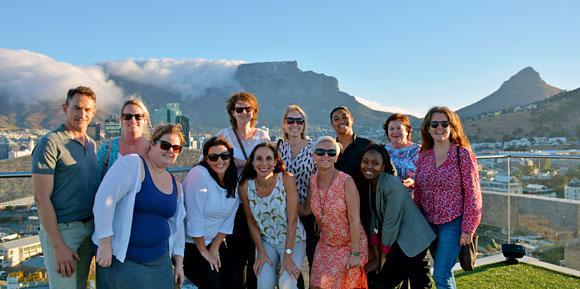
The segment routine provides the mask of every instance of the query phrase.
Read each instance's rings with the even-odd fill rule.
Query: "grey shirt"
[[[97,188],[97,167],[96,144],[90,137],[86,136],[86,145],[84,146],[69,134],[63,125],[50,132],[40,139],[32,153],[32,174],[54,175],[54,187],[50,198],[56,214],[57,223],[63,223],[81,220],[92,217],[92,209]]]

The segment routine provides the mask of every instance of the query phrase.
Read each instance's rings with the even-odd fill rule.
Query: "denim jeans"
[[[435,249],[431,252],[434,259],[434,269],[433,276],[437,289],[453,289],[457,288],[452,270],[457,261],[458,256],[461,248],[460,243],[461,233],[462,216],[461,216],[447,223],[441,224],[430,224],[437,235],[434,246]]]
[[[78,254],[79,260],[76,262],[75,271],[70,277],[64,277],[57,272],[57,267],[53,245],[48,236],[42,224],[40,225],[39,236],[44,256],[44,260],[50,288],[69,289],[85,289],[86,287],[90,264],[93,254],[93,248],[91,238],[94,228],[94,222],[91,220],[86,222],[82,222],[78,221],[58,224],[58,229],[66,245]]]
[[[275,287],[276,283],[276,270],[279,262],[282,262],[285,252],[285,248],[277,248],[263,241],[264,248],[268,257],[273,262],[271,267],[267,262],[263,265],[260,273],[257,277],[257,289],[271,289]],[[295,243],[292,258],[298,269],[301,269],[303,259],[304,259],[306,248],[306,242],[300,241]],[[278,288],[281,289],[297,289],[297,279],[291,276],[284,270],[279,277]]]

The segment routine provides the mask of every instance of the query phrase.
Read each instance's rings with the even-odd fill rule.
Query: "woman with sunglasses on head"
[[[380,258],[375,258],[368,263],[366,269],[373,272],[377,272],[377,281],[381,284],[379,288],[399,288],[403,282],[410,280],[411,288],[415,289],[424,288],[431,288],[431,283],[429,270],[424,271],[424,260],[429,246],[435,238],[435,235],[424,217],[414,204],[412,199],[403,185],[393,173],[388,152],[383,145],[373,144],[365,149],[360,166],[361,175],[367,180],[367,194],[361,194],[368,198],[369,208],[364,208],[371,212],[371,233],[370,242],[374,251],[380,251]]]
[[[424,119],[421,127],[422,141],[421,151],[417,163],[417,171],[415,184],[414,199],[437,235],[435,250],[430,253],[434,259],[434,280],[438,289],[445,288],[456,288],[455,280],[452,272],[462,245],[470,244],[481,219],[482,198],[479,180],[476,156],[471,150],[468,140],[465,135],[458,115],[446,107],[434,107],[429,110]]]
[[[306,115],[302,108],[297,105],[289,105],[283,113],[282,124],[283,137],[278,144],[278,150],[286,167],[286,170],[294,175],[299,196],[299,200],[298,213],[301,221],[305,228],[307,239],[307,256],[310,266],[312,263],[317,239],[315,235],[315,218],[311,213],[308,202],[308,188],[311,176],[316,172],[316,167],[312,155],[314,145],[312,140],[306,136]]]
[[[101,181],[107,171],[118,158],[124,155],[135,153],[141,155],[143,155],[148,147],[147,133],[151,127],[149,113],[147,108],[141,100],[134,98],[126,100],[122,107],[121,112],[119,117],[119,121],[121,125],[121,136],[104,142],[99,149],[98,154],[98,168],[97,170],[99,181]]]
[[[414,186],[414,179],[416,171],[416,164],[421,146],[412,142],[412,128],[409,119],[406,115],[398,113],[393,113],[384,123],[383,128],[389,142],[385,146],[397,171],[397,175],[405,187],[411,190]]]
[[[203,147],[203,160],[191,169],[185,178],[183,184],[185,193],[186,221],[186,237],[184,270],[186,277],[201,289],[234,289],[242,287],[241,272],[236,268],[231,249],[227,247],[224,241],[226,236],[233,233],[235,215],[239,205],[239,198],[236,194],[238,179],[237,172],[233,159],[233,147],[222,135],[208,139]]]
[[[180,125],[169,124],[157,127],[151,136],[149,147],[143,155],[131,154],[119,158],[107,172],[96,194],[93,210],[95,218],[95,230],[92,237],[93,243],[97,246],[96,261],[98,265],[96,271],[97,287],[101,289],[113,288],[117,289],[132,288],[174,288],[176,282],[180,284],[184,281],[183,265],[184,245],[184,223],[185,211],[181,184],[166,169],[174,163],[185,142]],[[175,263],[174,271],[171,258]]]
[[[341,148],[334,138],[327,136],[322,136],[316,142],[315,149],[313,155],[317,168],[317,173],[312,176],[310,184],[310,202],[312,211],[316,218],[320,234],[320,238],[317,245],[311,270],[310,281],[310,288],[332,289],[337,288],[354,288],[359,287],[359,282],[364,272],[361,268],[365,265],[368,259],[368,247],[366,235],[361,223],[359,213],[359,193],[351,176],[335,168],[335,163]]]
[[[297,289],[297,280],[306,249],[306,237],[303,226],[297,218],[298,196],[295,180],[292,174],[285,172],[285,166],[274,145],[267,143],[263,143],[256,146],[242,172],[239,189],[248,224],[252,238],[256,247],[256,259],[253,268],[257,277],[257,289],[272,289],[277,285],[279,289]],[[276,272],[280,261],[281,272],[276,285]]]
[[[231,126],[220,131],[217,135],[222,135],[234,146],[234,161],[239,173],[248,159],[249,155],[258,144],[271,141],[267,132],[256,127],[258,119],[259,107],[258,101],[254,95],[248,92],[239,92],[232,95],[228,100],[226,105]],[[239,208],[235,219],[234,232],[227,238],[232,240],[230,243],[235,255],[235,259],[239,262],[238,267],[241,272],[245,272],[244,281],[244,288],[252,289],[256,287],[256,278],[251,267],[253,263],[255,250],[251,238],[243,209]]]

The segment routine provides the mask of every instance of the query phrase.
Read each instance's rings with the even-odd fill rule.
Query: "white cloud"
[[[216,88],[233,88],[236,90],[240,88],[238,81],[234,78],[238,66],[245,62],[241,61],[218,60],[214,61],[202,59],[184,59],[186,60],[168,58],[160,59],[151,58],[138,60],[131,59],[102,63],[105,71],[112,76],[119,76],[140,83],[169,89],[178,93],[184,98],[198,97],[204,95],[207,89]]]
[[[124,98],[121,90],[114,82],[110,80],[101,67],[97,66],[79,66],[57,61],[44,55],[25,50],[0,49],[0,93],[10,96],[14,100],[24,103],[50,100],[64,103],[68,89],[82,85],[91,87],[95,91],[99,108],[109,108],[113,105],[118,104]]]
[[[414,111],[394,106],[386,106],[374,101],[366,99],[361,97],[355,96],[355,100],[360,103],[368,107],[373,110],[386,112],[391,113],[401,113],[414,116],[420,118],[421,118],[426,114],[419,111]]]

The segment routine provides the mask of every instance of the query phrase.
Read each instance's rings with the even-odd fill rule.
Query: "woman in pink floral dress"
[[[316,288],[329,289],[340,288],[346,272],[347,273],[346,288],[358,287],[361,272],[360,268],[368,261],[367,239],[361,224],[359,216],[359,196],[353,179],[347,174],[339,171],[334,168],[340,149],[333,137],[321,137],[317,141],[313,156],[317,166],[318,173],[311,178],[309,199],[312,211],[316,218],[320,232],[320,238],[316,248],[310,276],[310,288]]]

